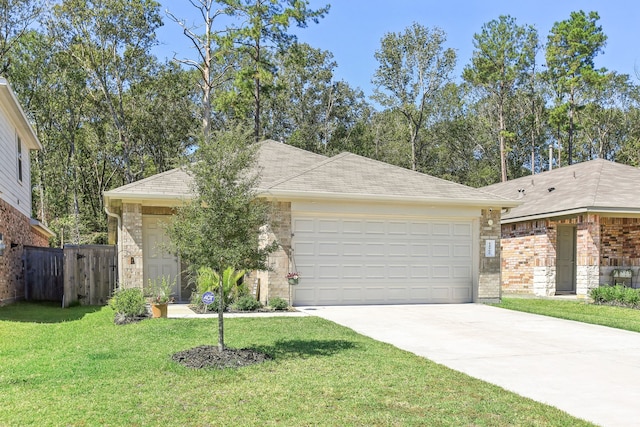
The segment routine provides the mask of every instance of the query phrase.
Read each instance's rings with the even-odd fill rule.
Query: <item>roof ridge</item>
[[[325,159],[296,173],[287,176],[276,181],[264,189],[267,190],[279,185],[290,180],[300,176],[308,172],[318,168],[324,165],[332,162],[340,158],[344,157],[350,153],[345,152],[334,156],[329,157],[322,155]],[[306,151],[305,149],[301,151]]]
[[[187,165],[182,165],[175,168],[170,169],[166,171],[152,175],[147,177],[124,185],[111,190],[104,191],[109,192],[114,190],[118,190],[118,192],[125,190],[131,189],[143,184],[148,181],[157,179],[159,177],[167,175],[180,171],[182,169],[187,170]]]
[[[415,175],[426,176],[430,178],[447,184],[447,185],[451,184],[470,189],[478,190],[478,189],[467,185],[434,176],[427,173],[414,170],[382,161],[353,153],[348,152],[344,152],[340,154],[342,154],[354,156],[363,159],[367,161],[371,161],[389,167],[396,169],[400,169],[407,172],[411,173]],[[484,194],[491,194],[485,191]]]

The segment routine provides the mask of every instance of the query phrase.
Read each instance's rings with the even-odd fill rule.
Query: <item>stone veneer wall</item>
[[[292,250],[291,243],[291,235],[292,231],[291,218],[291,202],[273,202],[271,226],[266,232],[262,239],[265,244],[277,240],[279,244],[279,248],[269,256],[268,261],[271,271],[256,272],[256,274],[260,282],[260,299],[262,303],[267,303],[269,299],[276,297],[285,298],[291,305],[293,297],[292,290],[286,278],[286,274],[290,271],[290,262]]]
[[[130,288],[134,287],[143,288],[143,257],[142,234],[142,208],[141,204],[123,203],[122,208],[122,231],[119,261],[122,267],[122,283],[119,285],[123,288]]]
[[[23,245],[48,247],[48,241],[47,237],[39,233],[31,227],[29,218],[24,215],[5,201],[0,198],[0,232],[6,245],[4,255],[0,257],[0,301],[11,302],[24,298],[24,277],[22,261]],[[17,247],[11,248],[12,243],[18,243]]]
[[[501,279],[500,275],[501,267],[500,262],[501,258],[500,237],[500,208],[496,209],[482,209],[480,223],[480,236],[479,240],[480,252],[480,261],[477,293],[476,300],[480,302],[498,302],[501,297]],[[493,240],[495,243],[495,256],[491,257],[486,257],[485,248],[487,240]]]

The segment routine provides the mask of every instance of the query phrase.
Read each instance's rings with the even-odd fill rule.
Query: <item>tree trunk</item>
[[[503,105],[501,101],[498,107],[499,123],[499,148],[500,152],[501,172],[501,182],[507,182],[507,171],[505,141],[505,125]]]
[[[224,308],[224,290],[223,286],[222,275],[219,284],[219,294],[218,299],[219,297],[218,308],[218,350],[221,352],[225,350],[224,337],[224,314],[223,316]]]

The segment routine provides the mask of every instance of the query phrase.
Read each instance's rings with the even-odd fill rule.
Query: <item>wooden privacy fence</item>
[[[71,304],[79,302],[84,305],[104,305],[115,289],[117,281],[117,255],[116,246],[100,245],[65,245],[64,250],[64,290],[63,307],[67,307]]]
[[[117,282],[117,265],[116,246],[102,245],[65,245],[64,249],[25,247],[25,298],[32,301],[43,300],[61,302],[64,308],[77,303],[85,305],[104,305],[115,289]]]
[[[24,250],[23,254],[24,264],[25,298],[28,301],[62,301],[64,283],[63,266],[63,249],[42,247],[24,246]]]

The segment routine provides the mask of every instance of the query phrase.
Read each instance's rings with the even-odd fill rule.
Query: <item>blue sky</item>
[[[547,35],[555,22],[568,19],[571,11],[597,11],[600,16],[599,22],[608,38],[607,45],[604,50],[596,59],[596,66],[631,75],[636,83],[640,83],[635,70],[640,74],[640,3],[633,0],[509,0],[395,0],[391,1],[373,0],[335,0],[326,2],[311,0],[310,4],[313,9],[330,2],[331,9],[328,15],[317,24],[310,23],[307,28],[294,31],[301,42],[305,42],[316,48],[331,51],[338,65],[335,74],[337,80],[345,80],[353,87],[361,87],[367,96],[371,96],[373,88],[370,81],[377,67],[374,53],[379,48],[381,39],[386,33],[402,31],[414,22],[427,27],[440,27],[447,35],[446,46],[456,50],[458,57],[455,79],[459,76],[463,67],[469,63],[473,49],[473,34],[479,32],[483,24],[504,15],[512,15],[520,25],[529,24],[537,28],[541,42],[546,43]],[[172,57],[175,50],[178,57],[196,58],[178,24],[167,18],[164,25],[157,34],[161,44],[154,52],[161,58]],[[192,23],[198,24],[196,9],[186,0],[160,0],[163,8]]]

